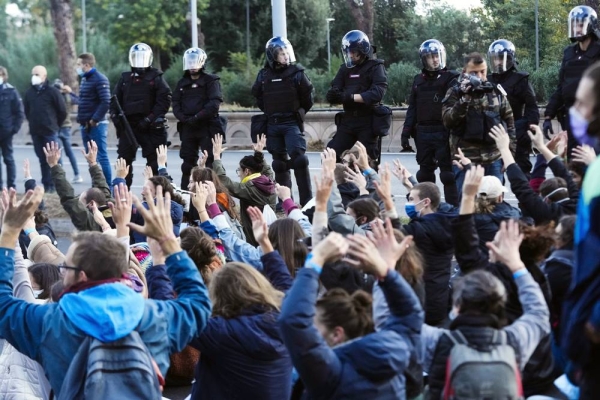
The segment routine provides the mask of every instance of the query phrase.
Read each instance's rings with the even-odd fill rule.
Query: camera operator
[[[496,86],[487,81],[487,64],[481,53],[473,52],[465,57],[462,74],[457,85],[449,89],[443,101],[442,113],[444,126],[450,130],[450,149],[457,155],[459,147],[466,158],[470,159],[472,163],[482,165],[485,170],[485,174],[495,176],[503,182],[502,163],[500,153],[494,141],[489,135],[490,130],[494,125],[503,124],[511,139],[511,149],[514,154],[516,143],[514,119],[505,91],[500,86]],[[457,185],[460,191],[462,184],[461,177],[457,177]]]

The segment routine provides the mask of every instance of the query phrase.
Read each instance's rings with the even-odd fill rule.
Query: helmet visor
[[[139,50],[135,51],[130,52],[129,59],[131,67],[136,68],[147,68],[151,66],[153,58],[152,51]]]
[[[183,71],[190,70],[198,70],[202,69],[205,63],[206,59],[206,54],[203,52],[196,52],[192,53],[188,53],[184,55],[183,62]]]
[[[287,45],[283,46],[275,46],[269,49],[273,62],[285,66],[290,65],[296,62],[296,60],[293,48],[291,45]]]
[[[490,51],[488,54],[490,64],[489,69],[490,67],[492,73],[496,74],[500,74],[505,72],[512,68],[513,64],[512,58],[507,51],[500,52],[496,52]]]
[[[438,71],[444,69],[446,66],[446,53],[444,49],[434,49],[436,50],[422,53],[421,58],[422,62],[425,69],[431,71]]]
[[[568,25],[569,39],[575,39],[582,38],[586,36],[590,30],[590,16],[586,15],[585,17],[574,16],[569,18]]]
[[[360,61],[362,57],[361,53],[356,49],[351,49],[348,47],[342,47],[342,52],[345,65],[348,68],[352,68],[357,65]]]

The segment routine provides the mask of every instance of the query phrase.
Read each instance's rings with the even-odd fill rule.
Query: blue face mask
[[[76,69],[77,74],[81,77],[83,77],[83,76],[85,73],[82,68],[79,67],[77,68]]]
[[[413,219],[419,216],[420,212],[416,210],[416,206],[425,200],[421,200],[421,201],[415,204],[411,203],[406,203],[405,206],[405,211],[408,217],[412,219]]]

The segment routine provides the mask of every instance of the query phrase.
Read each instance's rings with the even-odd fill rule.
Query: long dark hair
[[[48,263],[37,263],[30,266],[28,270],[29,273],[40,287],[44,291],[36,298],[41,299],[46,299],[50,298],[51,294],[51,289],[54,284],[61,279],[59,268],[56,265]]]
[[[168,192],[171,196],[171,200],[185,207],[185,201],[179,194],[175,192],[171,183],[166,177],[162,176],[152,176],[149,180],[155,187],[160,185],[163,189],[163,195]]]
[[[269,227],[268,236],[273,245],[274,249],[278,250],[285,262],[291,275],[295,276],[296,271],[303,266],[308,252],[308,248],[302,239],[306,237],[305,233],[300,225],[296,220],[289,218],[282,218],[272,223]]]

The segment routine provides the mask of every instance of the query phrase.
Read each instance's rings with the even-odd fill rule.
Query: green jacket
[[[244,183],[232,181],[227,175],[221,160],[215,160],[213,163],[213,169],[223,184],[229,191],[232,196],[240,200],[240,207],[241,223],[245,233],[247,242],[256,246],[257,244],[252,231],[252,223],[246,211],[248,207],[253,206],[263,209],[265,205],[269,205],[274,211],[276,206],[277,198],[275,187],[274,176],[270,166],[265,162],[265,166],[261,172],[261,176]]]
[[[68,213],[74,226],[80,231],[101,231],[101,227],[95,222],[93,215],[84,204],[79,201],[79,195],[76,195],[73,188],[66,178],[65,170],[58,164],[51,168],[52,179],[64,210]],[[98,163],[96,165],[90,167],[89,170],[92,180],[92,186],[102,190],[107,200],[114,203],[110,189],[107,184],[101,168]],[[109,209],[102,212],[108,222],[112,225],[112,214]]]
[[[493,92],[493,98],[494,104],[491,110],[488,106],[489,101],[486,95],[480,98],[474,98],[469,102],[460,103],[460,95],[458,87],[456,86],[447,91],[446,96],[443,101],[442,114],[444,126],[451,132],[450,139],[450,149],[453,155],[458,153],[457,148],[460,147],[465,156],[471,160],[474,164],[489,164],[501,158],[500,153],[495,143],[490,139],[490,143],[484,143],[464,140],[458,133],[464,126],[467,117],[467,113],[470,108],[483,112],[488,111],[492,111],[497,112],[504,123],[511,140],[510,147],[514,155],[516,147],[516,137],[513,113],[509,103],[507,97],[497,92]]]

